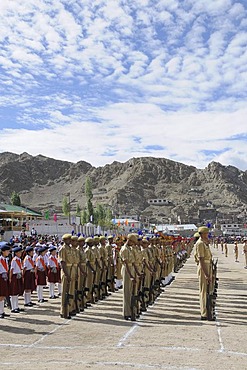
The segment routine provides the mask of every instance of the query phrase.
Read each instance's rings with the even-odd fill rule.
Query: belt
[[[67,267],[70,267],[76,265],[74,264],[66,264]]]

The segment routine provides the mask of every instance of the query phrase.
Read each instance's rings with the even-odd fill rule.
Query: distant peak
[[[33,158],[32,155],[28,154],[30,153],[24,152],[20,154],[20,159]]]

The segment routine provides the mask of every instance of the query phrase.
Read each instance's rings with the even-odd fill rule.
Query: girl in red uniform
[[[30,246],[28,246],[25,251],[26,251],[26,254],[23,265],[24,286],[24,299],[25,303],[24,306],[32,307],[32,306],[36,304],[31,302],[31,293],[36,289],[35,272],[35,264],[33,260],[34,249]]]
[[[0,250],[1,254],[0,259],[0,319],[2,319],[5,317],[9,316],[8,314],[4,313],[4,299],[9,296],[9,288],[8,267],[8,263],[6,259],[8,256],[10,252],[10,248],[7,243],[1,245]]]
[[[53,246],[49,248],[50,256],[49,254],[48,265],[48,277],[50,298],[53,299],[58,298],[55,294],[54,292],[55,284],[59,282],[59,275],[60,273],[59,268],[59,264],[58,259],[56,255],[56,248],[57,247]]]
[[[43,287],[46,286],[46,280],[47,268],[45,263],[44,256],[46,252],[46,248],[42,247],[38,249],[38,256],[36,260],[36,270],[37,286],[38,302],[41,303],[47,302],[48,301],[43,298]]]
[[[19,246],[15,246],[12,249],[14,256],[11,262],[9,278],[10,284],[10,292],[11,308],[12,308],[11,312],[14,313],[18,313],[22,310],[19,307],[18,300],[18,296],[23,295],[24,289],[23,281],[22,268],[22,260],[21,262],[22,248]]]

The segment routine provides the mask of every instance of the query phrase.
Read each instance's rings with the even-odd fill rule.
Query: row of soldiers
[[[62,270],[62,282],[61,317],[68,318],[82,311],[99,300],[103,299],[117,288],[121,288],[123,283],[123,315],[126,320],[135,320],[141,312],[146,311],[148,305],[153,304],[155,299],[161,292],[160,286],[169,284],[173,278],[171,273],[178,270],[190,253],[192,248],[192,243],[178,243],[173,245],[160,238],[142,238],[135,234],[130,234],[126,237],[117,237],[114,243],[113,236],[106,237],[100,236],[86,238],[73,236],[69,234],[65,234],[62,239],[64,244],[59,251],[59,258]]]
[[[128,237],[120,236],[115,238],[111,235],[107,237],[103,236],[86,237],[68,234],[64,234],[61,244],[46,245],[41,243],[29,245],[24,248],[17,246],[12,247],[13,256],[11,260],[8,245],[3,245],[0,261],[0,317],[5,317],[3,305],[3,301],[9,294],[13,313],[21,312],[18,305],[18,297],[24,293],[25,306],[31,306],[35,304],[31,300],[31,293],[36,289],[39,303],[47,302],[43,297],[43,287],[49,282],[50,298],[55,298],[54,287],[57,282],[61,296],[61,317],[68,318],[82,311],[99,300],[103,299],[123,286],[124,294],[123,314],[125,319],[134,319],[151,304],[160,292],[160,287],[170,283],[173,278],[172,271],[177,272],[191,252],[192,245],[186,241],[173,242],[157,237],[149,239],[132,233]],[[126,260],[126,248],[131,261]]]

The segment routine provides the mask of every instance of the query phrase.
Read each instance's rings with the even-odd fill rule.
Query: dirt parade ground
[[[171,285],[166,287],[154,305],[136,322],[125,321],[122,317],[122,291],[114,293],[105,300],[92,306],[71,320],[64,320],[59,317],[59,311],[60,299],[52,300],[27,309],[23,313],[12,315],[0,322],[0,347],[1,357],[0,368],[17,369],[125,369],[133,368],[149,369],[247,369],[247,271],[244,267],[244,256],[240,254],[239,262],[235,262],[233,251],[233,245],[229,245],[229,256],[225,258],[220,249],[211,248],[214,256],[219,258],[218,269],[219,285],[217,303],[217,322],[200,321],[197,268],[192,255],[185,265],[175,276],[175,280]],[[36,293],[33,300],[37,303]],[[24,307],[22,299],[20,307]]]

